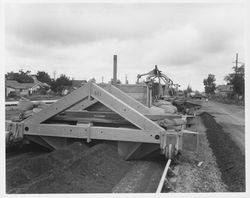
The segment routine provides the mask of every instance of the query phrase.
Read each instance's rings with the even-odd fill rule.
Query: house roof
[[[86,80],[72,80],[72,86],[75,87],[81,87],[82,85],[83,84],[87,82]]]
[[[12,80],[6,80],[5,82],[5,86],[17,89],[24,89],[27,87],[25,85],[17,82],[18,81]]]
[[[40,81],[32,83],[20,83],[14,80],[6,80],[5,82],[5,86],[10,87],[16,89],[28,89],[38,85],[43,86],[49,86],[45,83],[41,83]]]
[[[31,75],[31,76],[33,79],[35,84],[36,82],[36,84],[39,83],[39,85],[46,86],[44,87],[49,87],[51,86],[46,83],[44,83],[38,80],[36,75],[34,74]]]

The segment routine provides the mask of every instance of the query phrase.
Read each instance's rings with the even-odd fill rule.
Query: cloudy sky
[[[121,3],[117,4],[111,3],[72,3],[25,4],[7,3],[5,7],[5,71],[31,70],[33,74],[39,71],[47,71],[53,78],[53,71],[56,71],[56,77],[63,73],[75,79],[88,79],[95,77],[99,83],[104,76],[104,81],[108,82],[112,76],[113,54],[118,54],[118,78],[124,83],[126,73],[130,83],[135,83],[137,75],[152,70],[155,65],[176,83],[180,84],[184,90],[189,84],[193,89],[203,91],[203,80],[210,73],[215,74],[217,84],[224,84],[224,76],[232,71],[233,62],[235,58],[235,53],[238,52],[240,61],[244,62],[245,45],[244,40],[244,5],[233,3],[228,4],[222,3],[143,3],[135,4]]]

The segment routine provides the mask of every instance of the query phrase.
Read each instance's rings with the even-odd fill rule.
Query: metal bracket
[[[22,140],[24,135],[24,123],[22,122],[9,122],[11,123],[6,123],[6,131],[9,131],[12,136],[12,139],[11,139],[13,142],[17,142]]]
[[[91,90],[92,92],[91,87],[92,83],[89,83],[88,86],[89,86],[88,95],[88,100],[91,101],[92,99],[91,94]]]
[[[171,130],[170,130],[163,132],[160,133],[160,145],[161,153],[165,155],[168,158],[174,154],[172,153],[170,156],[169,145],[172,145],[172,150],[171,152],[175,152],[176,153],[181,150],[190,151],[196,152],[198,148],[199,137],[199,133],[197,132],[190,131],[183,129],[179,130],[181,131]]]
[[[85,132],[87,129],[87,143],[91,142],[91,126],[94,124],[90,123],[89,123],[87,128],[85,128]]]

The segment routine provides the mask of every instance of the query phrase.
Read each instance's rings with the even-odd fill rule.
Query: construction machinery
[[[24,140],[28,140],[39,144],[50,149],[56,149],[66,145],[68,138],[86,139],[88,143],[94,140],[104,140],[117,141],[118,149],[118,153],[126,160],[135,159],[139,159],[157,154],[163,154],[167,158],[173,158],[180,150],[197,151],[198,133],[186,129],[186,116],[182,114],[173,114],[167,113],[162,109],[152,107],[152,86],[145,84],[124,85],[116,83],[117,75],[117,58],[115,54],[114,59],[114,74],[112,84],[97,84],[90,81],[71,93],[52,104],[47,106],[41,110],[31,114],[31,115],[18,121],[6,121],[7,143],[16,142]],[[169,121],[163,128],[158,122],[165,120]]]
[[[152,93],[149,95],[152,95],[153,99],[157,99],[156,100],[162,97],[167,91],[171,90],[170,88],[175,85],[174,84],[173,81],[167,76],[160,71],[157,66],[156,64],[155,67],[155,68],[149,72],[148,73],[140,74],[137,75],[137,84],[139,84],[139,79],[144,76],[146,76],[146,81],[144,82],[148,85],[146,86],[152,87]],[[161,83],[164,82],[164,84]]]

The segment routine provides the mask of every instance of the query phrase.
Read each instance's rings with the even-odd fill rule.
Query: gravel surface
[[[175,174],[171,174],[170,170],[168,176],[168,181],[165,186],[164,191],[165,192],[223,192],[228,191],[226,186],[221,179],[221,175],[219,170],[217,166],[216,160],[210,147],[208,141],[206,137],[206,129],[205,129],[201,119],[197,116],[197,129],[199,132],[199,142],[198,149],[197,153],[185,152],[183,151],[182,153],[176,161],[176,164],[170,166]],[[197,165],[201,162],[200,166]]]
[[[212,116],[204,112],[201,116],[205,126],[207,129],[206,133],[209,141],[210,147],[211,147],[216,158],[216,161],[221,172],[221,177],[224,183],[228,186],[228,190],[234,192],[245,192],[245,156],[241,150],[235,142],[231,138],[230,134],[224,132],[222,127],[218,124]]]

